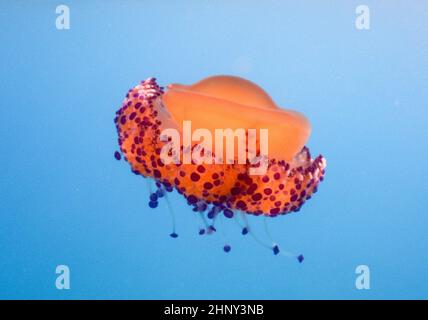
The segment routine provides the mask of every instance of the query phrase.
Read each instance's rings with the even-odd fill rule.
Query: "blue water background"
[[[308,299],[313,298],[428,298],[427,130],[428,126],[428,3],[424,1],[172,1],[63,1],[71,9],[71,30],[58,31],[55,27],[57,1],[6,1],[0,1],[0,155],[0,298],[66,299],[71,298],[202,298]],[[245,77],[261,85],[280,106],[301,110],[312,122],[312,133],[308,145],[314,155],[322,153],[328,160],[326,177],[317,194],[296,214],[268,220],[271,235],[286,249],[306,254],[304,264],[276,256],[249,237],[243,237],[235,224],[223,220],[219,234],[209,237],[199,237],[197,221],[182,197],[175,193],[169,197],[177,217],[178,239],[170,239],[171,221],[164,201],[155,211],[148,208],[146,180],[132,174],[126,163],[114,161],[113,153],[118,147],[113,118],[127,90],[143,79],[154,75],[164,85],[174,82],[191,83],[213,74],[230,74]],[[371,11],[371,30],[356,30],[355,25],[355,6],[367,4]],[[71,271],[71,290],[57,290],[55,286],[55,266],[67,264]],[[371,272],[371,290],[356,290],[355,267],[367,264]],[[251,218],[250,223],[259,236],[265,239],[262,218]],[[232,245],[232,252],[225,254],[221,248],[226,241]]]

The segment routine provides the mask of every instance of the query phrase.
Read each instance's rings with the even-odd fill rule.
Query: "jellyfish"
[[[231,76],[211,76],[192,85],[171,84],[165,89],[158,85],[155,78],[149,78],[129,90],[114,120],[117,129],[120,152],[116,151],[114,155],[117,160],[124,158],[135,174],[154,180],[157,190],[150,194],[149,207],[156,208],[160,198],[175,190],[185,198],[194,211],[201,215],[206,227],[199,231],[200,235],[216,232],[214,222],[220,215],[229,220],[239,214],[245,218],[246,214],[268,217],[273,217],[299,211],[303,204],[313,196],[325,174],[326,160],[322,155],[313,158],[305,145],[311,133],[310,123],[303,115],[295,111],[280,108],[262,88],[247,79]],[[242,145],[233,141],[231,149],[223,148],[217,149],[217,141],[225,142],[224,130],[234,133],[241,132],[233,138],[243,137],[246,142]],[[274,243],[270,247],[275,255],[280,252],[278,244]],[[251,231],[246,222],[242,228],[243,236]],[[223,248],[225,252],[231,252],[231,246],[227,243]],[[302,255],[294,255],[300,263],[304,260]],[[265,133],[266,143],[262,143],[262,132]],[[178,237],[174,227],[171,236]],[[190,126],[196,130],[189,135]],[[216,138],[215,147],[212,138]]]

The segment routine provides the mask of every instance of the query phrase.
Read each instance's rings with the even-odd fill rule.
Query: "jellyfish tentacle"
[[[167,194],[165,194],[165,201],[167,205],[168,211],[171,217],[172,227],[172,231],[170,235],[173,238],[177,238],[178,236],[178,234],[176,232],[176,223],[175,214],[173,209],[171,205]]]
[[[241,218],[243,221],[243,225],[241,224],[239,220],[238,215],[234,215],[234,220],[237,225],[238,225],[241,230],[241,234],[244,235],[248,234],[249,230],[249,226],[248,222],[245,218],[244,214],[241,212],[239,216],[241,216]]]
[[[278,255],[279,254],[286,257],[291,258],[297,259],[300,263],[303,261],[303,255],[301,254],[295,254],[289,251],[286,251],[282,250],[277,242],[273,240],[273,238],[270,233],[267,223],[267,219],[265,216],[263,220],[264,226],[264,230],[266,234],[272,243],[272,248],[274,255]]]

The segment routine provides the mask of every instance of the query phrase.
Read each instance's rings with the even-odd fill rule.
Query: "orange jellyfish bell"
[[[228,76],[213,76],[191,85],[170,84],[166,91],[156,83],[154,78],[147,79],[129,91],[115,119],[120,149],[125,159],[131,166],[134,173],[154,179],[158,189],[150,195],[149,207],[157,207],[159,197],[175,189],[186,198],[195,211],[203,215],[206,229],[201,229],[200,234],[215,231],[214,222],[207,224],[221,214],[227,218],[233,217],[236,212],[267,216],[271,217],[296,211],[314,194],[325,173],[326,161],[321,155],[313,159],[305,146],[311,131],[309,121],[299,112],[279,108],[266,92],[254,83],[238,77]],[[117,151],[114,156],[119,160],[122,156]],[[274,254],[279,252],[278,246],[273,246]],[[244,227],[243,234],[248,233],[248,227]],[[228,244],[224,251],[231,250]],[[233,144],[228,150],[228,142]],[[177,236],[174,230],[171,236]]]
[[[269,135],[269,154],[270,158],[282,159],[290,162],[297,153],[302,149],[310,134],[310,124],[304,116],[297,112],[278,108],[266,92],[254,83],[238,77],[226,76],[213,76],[189,86],[175,84],[168,86],[168,91],[162,96],[162,101],[177,122],[180,123],[185,120],[191,120],[193,126],[200,128],[206,128],[212,131],[219,127],[235,129],[240,128],[268,129]]]

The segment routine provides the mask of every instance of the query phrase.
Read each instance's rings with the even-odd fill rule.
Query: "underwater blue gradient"
[[[0,148],[0,298],[67,299],[71,298],[192,299],[324,299],[428,298],[427,130],[428,126],[428,3],[424,1],[171,1],[7,1],[0,1],[0,89],[1,105]],[[314,156],[322,152],[328,163],[326,177],[317,194],[296,214],[267,220],[271,235],[282,247],[306,255],[304,263],[276,256],[249,237],[242,236],[238,227],[231,221],[220,222],[216,236],[204,237],[198,236],[198,221],[181,196],[172,193],[170,200],[177,217],[178,239],[170,239],[171,219],[164,201],[154,211],[147,206],[148,192],[146,180],[131,173],[128,164],[114,160],[113,153],[118,149],[113,117],[127,91],[141,80],[154,75],[163,86],[172,82],[191,83],[213,74],[230,74],[248,78],[263,87],[279,105],[303,112],[312,122],[312,135],[308,144]],[[71,30],[59,31],[55,28],[55,7],[63,2],[71,9]],[[371,30],[361,31],[355,29],[355,6],[365,4],[371,8]],[[71,270],[71,290],[55,289],[55,266],[67,264]],[[363,263],[371,269],[371,290],[355,289],[355,268]],[[258,236],[266,240],[261,217],[251,217],[250,222]],[[232,251],[226,255],[221,249],[225,242],[232,244]]]

